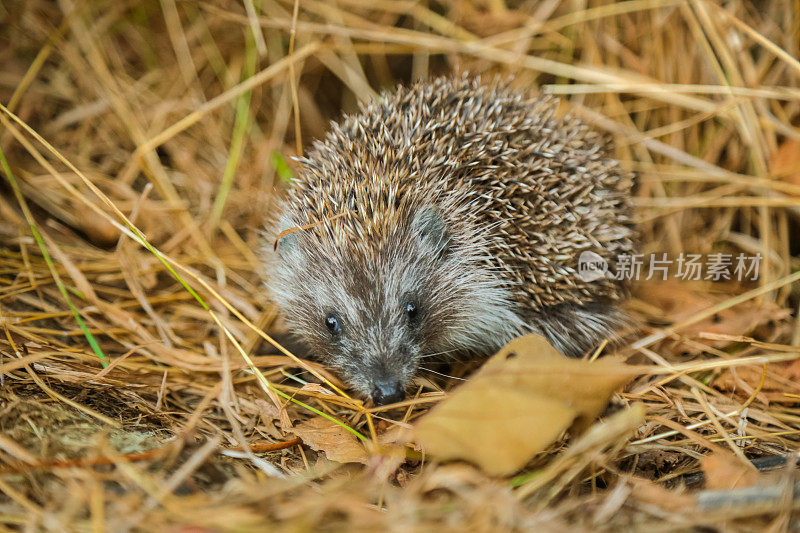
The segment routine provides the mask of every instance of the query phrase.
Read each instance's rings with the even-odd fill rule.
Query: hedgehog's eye
[[[405,313],[407,318],[411,324],[415,324],[418,317],[418,311],[417,306],[412,302],[410,301],[405,303],[404,308]]]
[[[331,334],[335,335],[339,334],[341,330],[338,319],[333,315],[331,314],[326,317],[325,322],[326,327],[327,327]]]

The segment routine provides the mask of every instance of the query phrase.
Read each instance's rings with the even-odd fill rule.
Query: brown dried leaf
[[[678,323],[695,315],[727,299],[738,291],[734,284],[714,283],[713,293],[708,283],[692,281],[668,280],[645,282],[640,284],[637,291],[642,299],[660,311],[660,316],[652,317],[670,323]],[[751,300],[722,311],[706,319],[681,329],[681,334],[691,338],[701,333],[723,335],[745,335],[771,320],[782,320],[790,313],[773,302]],[[721,341],[707,341],[713,346],[724,346],[731,343],[722,339]],[[692,346],[684,346],[684,350],[691,353],[700,349]]]
[[[769,166],[770,172],[785,182],[800,185],[800,141],[793,139],[787,139],[784,143],[780,145],[771,158]]]
[[[735,392],[749,396],[754,390],[759,389],[759,399],[764,399],[770,402],[796,402],[795,396],[800,394],[800,360],[790,362],[780,362],[767,365],[767,375],[763,376],[763,367],[747,366],[726,369],[717,377],[713,380],[712,385],[717,390],[728,392]]]
[[[302,439],[303,443],[316,451],[323,451],[329,460],[343,463],[357,462],[366,464],[368,457],[365,449],[355,436],[337,424],[324,418],[318,417],[304,422],[294,427],[291,432]]]
[[[612,393],[632,377],[623,364],[609,358],[594,362],[566,358],[539,336],[530,335],[512,341],[488,361],[474,376],[419,421],[416,427],[416,435],[425,450],[442,459],[464,459],[474,462],[491,474],[506,475],[518,470],[534,455],[543,450],[572,425],[586,426],[604,409]]]
[[[704,457],[702,461],[702,467],[705,477],[705,484],[707,489],[716,490],[725,490],[748,487],[756,484],[759,480],[759,472],[751,465],[746,464],[740,459],[731,453],[713,453]]]

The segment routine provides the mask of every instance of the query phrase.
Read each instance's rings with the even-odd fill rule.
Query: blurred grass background
[[[794,451],[800,438],[797,297],[800,197],[800,1],[782,0],[716,2],[705,0],[462,0],[247,0],[235,1],[3,0],[0,5],[0,148],[4,161],[0,202],[0,528],[27,530],[247,530],[279,524],[287,529],[608,529],[657,527],[790,527],[790,504],[703,513],[684,503],[678,490],[700,467],[700,459],[719,442],[743,460]],[[758,282],[641,282],[630,305],[642,325],[619,350],[631,362],[653,365],[659,374],[643,376],[616,398],[617,407],[638,400],[648,407],[648,423],[629,436],[611,435],[570,456],[568,437],[514,479],[491,479],[466,464],[432,464],[400,448],[372,449],[365,466],[327,461],[304,424],[320,418],[367,436],[396,435],[458,381],[419,379],[419,394],[402,409],[382,413],[334,391],[343,384],[305,354],[281,351],[270,340],[285,333],[259,279],[259,231],[293,174],[293,158],[358,104],[402,83],[462,71],[507,78],[524,91],[560,95],[569,111],[614,137],[618,159],[637,174],[637,216],[645,253],[743,253],[763,256]],[[530,485],[540,473],[554,482]]]

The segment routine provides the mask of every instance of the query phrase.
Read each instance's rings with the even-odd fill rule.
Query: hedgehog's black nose
[[[376,406],[381,406],[401,401],[405,396],[405,392],[398,381],[384,380],[376,383],[371,395],[373,401]]]

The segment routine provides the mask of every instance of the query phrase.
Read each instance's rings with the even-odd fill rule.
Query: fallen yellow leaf
[[[489,360],[471,379],[419,420],[416,427],[417,439],[426,451],[441,459],[463,459],[476,463],[489,473],[499,475],[511,474],[523,466],[537,453],[542,451],[571,426],[585,427],[605,408],[612,393],[632,378],[633,374],[619,360],[606,358],[593,362],[567,358],[558,352],[541,336],[529,335],[512,341]]]

